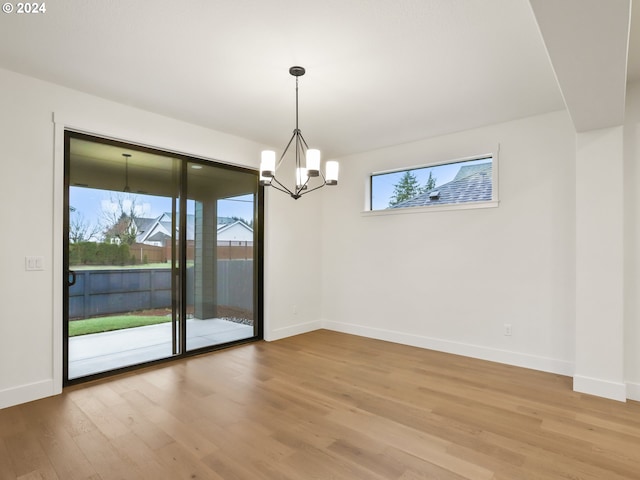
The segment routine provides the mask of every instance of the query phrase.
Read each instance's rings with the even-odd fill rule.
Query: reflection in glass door
[[[67,269],[65,296],[65,380],[67,384],[147,363],[261,337],[260,318],[256,311],[259,304],[260,264],[255,260],[259,236],[255,227],[259,224],[257,175],[254,171],[196,161],[130,145],[67,132],[65,157],[66,207],[65,265]]]
[[[254,320],[254,220],[256,216],[255,189],[255,173],[230,171],[219,167],[188,162],[186,196],[187,208],[187,242],[186,323],[186,350],[192,350],[249,338],[257,335]]]

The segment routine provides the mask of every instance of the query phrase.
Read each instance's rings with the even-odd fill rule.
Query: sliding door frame
[[[92,135],[66,127],[64,133],[63,215],[62,220],[63,271],[62,288],[63,311],[62,316],[62,356],[63,386],[68,386],[118,374],[157,364],[169,362],[178,359],[227,348],[236,345],[264,339],[264,187],[259,185],[259,174],[256,170],[192,156],[124,141]],[[179,222],[178,237],[179,252],[175,252],[176,248],[175,233],[172,238],[172,251],[180,256],[172,256],[172,283],[176,275],[175,259],[178,258],[178,295],[172,294],[172,356],[76,378],[69,379],[69,243],[70,216],[69,211],[70,164],[71,153],[70,148],[72,138],[174,158],[181,162],[178,195],[178,213],[172,211],[172,219]],[[256,175],[256,183],[254,211],[253,280],[253,313],[254,321],[252,337],[190,350],[187,349],[186,323],[187,317],[187,284],[186,279],[187,245],[187,168],[188,162]],[[176,336],[179,344],[176,354]],[[176,313],[178,317],[178,326],[175,317]]]

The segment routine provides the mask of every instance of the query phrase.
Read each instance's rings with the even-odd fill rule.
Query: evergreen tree
[[[398,182],[394,186],[394,191],[389,203],[390,207],[410,199],[421,193],[418,181],[411,171],[405,171],[405,172]]]
[[[435,188],[437,179],[436,177],[433,177],[432,173],[430,170],[428,179],[424,187],[423,188],[422,192],[427,192]]]

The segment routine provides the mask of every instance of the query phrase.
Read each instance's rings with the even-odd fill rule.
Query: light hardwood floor
[[[270,343],[257,342],[67,389],[62,395],[0,411],[0,479],[291,479],[402,479],[497,479],[506,480],[545,479],[616,480],[640,478],[640,402],[619,403],[572,392],[570,378],[322,330]]]

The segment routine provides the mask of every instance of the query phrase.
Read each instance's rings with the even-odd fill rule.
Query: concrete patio
[[[101,333],[77,336],[69,338],[69,379],[72,379],[172,356],[172,331],[171,322],[159,324]],[[221,344],[252,337],[254,334],[252,326],[215,318],[206,320],[192,319],[187,320],[187,350],[193,350],[204,347]]]

